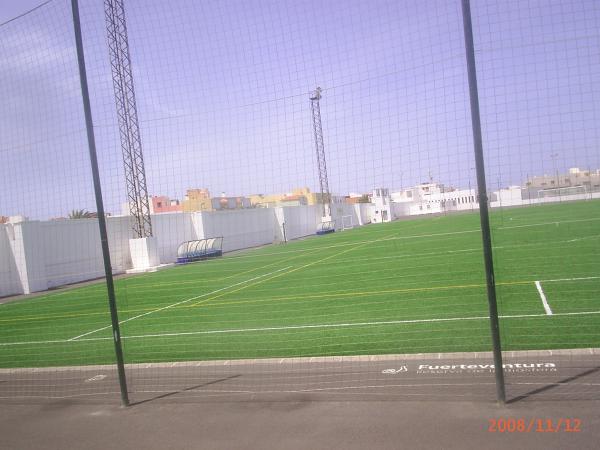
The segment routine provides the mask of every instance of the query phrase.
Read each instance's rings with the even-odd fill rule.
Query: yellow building
[[[308,187],[295,188],[291,193],[277,194],[258,194],[249,196],[252,207],[265,207],[286,206],[309,205],[314,205],[320,202],[320,194],[312,193]]]
[[[184,212],[205,211],[211,211],[213,210],[211,202],[209,190],[207,189],[188,189],[186,193],[185,199],[183,201],[182,206]]]
[[[295,189],[292,191],[292,195],[301,196],[303,196],[306,200],[306,204],[309,205],[314,205],[320,203],[320,193],[312,193],[308,187],[302,187],[304,188],[299,188]]]

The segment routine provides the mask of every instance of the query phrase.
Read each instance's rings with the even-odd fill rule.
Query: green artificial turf
[[[126,363],[219,359],[400,353],[479,351],[491,350],[487,300],[478,212],[412,219],[367,226],[333,234],[250,250],[217,259],[116,280],[116,290]],[[585,201],[491,211],[491,223],[502,342],[504,350],[600,347],[600,257],[600,201]],[[30,367],[114,363],[114,355],[105,285],[99,284],[65,289],[0,305],[0,367]],[[547,315],[534,281],[539,281],[553,314]]]

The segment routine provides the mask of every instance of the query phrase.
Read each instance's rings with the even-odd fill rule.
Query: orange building
[[[152,199],[151,212],[155,214],[165,213],[170,212],[182,212],[183,208],[179,200],[175,199],[171,199],[166,196],[153,196]]]

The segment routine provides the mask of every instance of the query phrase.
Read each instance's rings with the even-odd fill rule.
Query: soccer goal
[[[555,188],[545,189],[538,191],[538,198],[542,199],[547,198],[555,198],[566,197],[576,195],[584,195],[588,193],[585,185],[579,185],[581,186],[576,186]]]
[[[353,219],[352,215],[341,216],[342,222],[342,228],[341,226],[342,231],[345,230],[352,229],[354,225],[353,223]]]
[[[222,255],[222,247],[223,237],[213,237],[204,239],[187,241],[180,244],[177,251],[177,264],[184,264]]]

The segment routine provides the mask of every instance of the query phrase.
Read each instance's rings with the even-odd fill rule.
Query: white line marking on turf
[[[336,248],[352,246],[371,243],[382,242],[393,240],[409,240],[423,238],[429,238],[443,236],[455,235],[469,233],[479,233],[481,229],[473,229],[471,230],[467,230],[437,233],[413,235],[391,236],[374,239],[358,241],[346,242],[324,246],[316,247],[312,247],[305,249],[296,249],[283,251],[275,253],[264,253],[256,255],[247,255],[231,256],[226,259],[231,260],[235,258],[249,258],[269,256],[278,256],[293,253],[299,253]]]
[[[576,281],[580,281],[591,280],[600,279],[600,276],[591,276],[587,277],[583,277],[569,278],[553,279],[541,280],[544,282],[555,282]]]
[[[592,221],[596,221],[600,220],[600,218],[590,218],[586,219],[577,219],[558,221],[547,222],[531,224],[518,225],[514,226],[507,226],[499,227],[496,229],[513,229],[533,227],[551,225],[555,225],[571,223],[586,222]]]
[[[0,346],[24,345],[44,344],[48,344],[63,343],[69,342],[69,340],[63,340],[58,340],[36,341],[26,341],[18,342],[0,343]]]
[[[304,325],[290,326],[272,327],[237,329],[211,330],[189,332],[165,333],[141,335],[123,336],[122,339],[129,339],[155,337],[171,337],[204,334],[221,334],[251,332],[274,331],[290,330],[324,328],[343,328],[359,326],[373,326],[403,324],[442,322],[476,320],[488,320],[489,316],[476,316],[472,317],[439,318],[427,319],[417,319],[389,321],[327,324]],[[522,315],[510,315],[498,316],[501,318],[525,318],[544,317],[548,314],[524,314]],[[553,314],[557,316],[581,315],[586,314],[600,314],[600,310],[591,312],[579,312],[563,313]],[[107,340],[112,338],[105,337],[101,338],[80,339],[81,341],[94,340]]]
[[[121,324],[146,316],[158,312],[204,297],[247,283],[282,271],[290,268],[292,266],[287,266],[287,267],[251,278],[228,286],[181,301],[150,311],[146,312],[119,322]],[[111,328],[112,324],[71,338],[67,341],[73,341],[106,329]]]
[[[472,317],[439,318],[373,322],[331,324],[300,325],[296,326],[280,327],[251,328],[243,329],[209,330],[203,331],[171,333],[124,336],[121,339],[134,339],[154,337],[173,337],[189,335],[237,333],[250,332],[273,331],[296,329],[325,328],[365,326],[370,326],[421,323],[444,322],[474,320],[489,320],[489,316],[476,316]],[[0,343],[1,346],[44,344],[97,341],[106,340],[112,340],[114,337],[99,337],[94,338],[42,341]],[[532,318],[546,317],[549,315],[545,314],[502,315],[498,318],[505,319]],[[580,312],[554,313],[553,317],[562,316],[596,315],[600,313],[600,311],[582,311]]]
[[[166,337],[206,334],[221,334],[251,332],[274,331],[306,329],[325,328],[340,328],[362,326],[373,326],[399,324],[424,323],[433,322],[441,322],[463,320],[476,320],[487,319],[487,317],[479,316],[474,317],[456,318],[422,319],[392,321],[370,322],[345,323],[329,324],[302,325],[292,326],[270,327],[257,328],[237,329],[211,330],[191,332],[168,333],[141,335],[135,335],[129,336],[126,338]]]
[[[544,309],[545,310],[547,315],[553,315],[552,311],[548,303],[545,295],[540,282],[539,281],[535,281],[535,285],[541,298]]]

